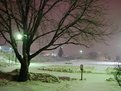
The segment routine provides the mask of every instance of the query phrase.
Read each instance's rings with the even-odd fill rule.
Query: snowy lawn
[[[106,81],[106,79],[113,77],[112,75],[100,74],[84,74],[86,79],[87,80],[80,81],[82,80],[77,79],[79,80],[63,81],[59,82],[61,83],[55,82],[57,83],[46,83],[38,81],[31,81],[19,83],[17,82],[7,82],[5,85],[1,86],[0,87],[0,91],[121,91],[121,89],[118,85],[116,81]],[[72,74],[72,76],[75,74],[70,73],[70,77]],[[77,75],[76,73],[75,75]]]
[[[80,78],[80,73],[73,73],[57,72],[52,72],[46,71],[46,73],[47,73],[57,76],[67,76],[73,78],[77,78],[77,80],[63,81],[61,80],[60,82],[50,83],[46,83],[38,81],[29,81],[20,83],[16,82],[9,81],[11,82],[4,80],[4,81],[0,81],[1,82],[3,83],[4,82],[4,84],[0,86],[0,91],[121,91],[121,89],[118,85],[116,81],[114,79],[113,75],[106,74],[102,74],[86,73],[84,75],[84,80],[81,81]],[[108,81],[107,79],[109,79],[111,78],[113,79]],[[45,71],[40,71],[44,73],[45,73]]]
[[[76,80],[69,80],[71,81],[64,80],[60,80],[60,82],[51,83],[47,83],[38,81],[30,81],[18,83],[18,82],[9,81],[1,79],[0,82],[0,91],[121,91],[121,87],[119,87],[117,82],[114,80],[114,76],[111,74],[107,74],[106,70],[101,68],[105,68],[102,66],[100,68],[99,64],[98,66],[95,70],[95,68],[91,67],[87,67],[87,70],[90,69],[95,71],[96,70],[96,72],[87,73],[84,73],[84,80],[81,81],[80,78],[80,73],[78,72],[61,72],[54,71],[42,70],[38,69],[41,68],[39,67],[44,65],[42,65],[39,64],[34,66],[34,65],[30,67],[30,72],[41,73],[47,73],[51,75],[53,75],[57,77],[62,76],[73,78],[76,78]],[[14,69],[19,68],[19,67],[18,63],[17,65],[13,66],[4,67],[0,69],[1,70],[8,72],[9,72]],[[59,65],[59,69],[64,67],[60,66]],[[49,65],[45,65],[44,66],[48,66]],[[97,72],[98,70],[98,73],[95,73]],[[74,70],[75,71],[75,67]],[[78,69],[79,71],[79,68]]]

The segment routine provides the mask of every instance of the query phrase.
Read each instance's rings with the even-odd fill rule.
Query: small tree
[[[63,56],[63,50],[60,46],[58,53],[58,56],[61,57]]]
[[[99,56],[97,52],[90,52],[89,54],[89,58],[93,59],[97,59]]]
[[[72,44],[84,46],[88,46],[89,42],[93,41],[93,40],[97,41],[98,40],[103,40],[103,38],[109,34],[109,31],[105,31],[103,27],[102,13],[102,5],[100,5],[100,0],[0,0],[0,32],[2,36],[12,47],[15,53],[15,54],[21,65],[18,81],[27,81],[28,77],[28,72],[30,63],[32,58],[33,58],[43,51],[56,49],[57,48],[65,44]],[[22,48],[22,53],[19,52],[18,48],[18,44],[15,35],[17,33],[23,34],[21,42]],[[32,47],[36,45],[37,41],[42,41],[42,44],[35,51],[31,53],[32,49]]]

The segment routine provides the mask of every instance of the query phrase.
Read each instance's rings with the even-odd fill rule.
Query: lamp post
[[[23,35],[21,33],[18,33],[16,34],[16,42],[18,46],[18,41],[22,41],[23,38]],[[19,49],[19,48],[18,48]],[[20,50],[19,51],[20,51]]]
[[[0,45],[0,52],[2,52],[2,47]]]
[[[11,55],[12,49],[10,46],[9,51],[9,64],[11,60]]]
[[[18,41],[21,41],[23,39],[23,35],[21,33],[17,33],[15,37],[15,39],[18,46]],[[15,64],[17,61],[17,59],[15,55]],[[17,48],[19,49],[19,47]],[[17,50],[19,51],[21,50]]]
[[[78,51],[80,52],[80,58],[84,57],[83,56],[82,53],[83,55],[83,50]]]

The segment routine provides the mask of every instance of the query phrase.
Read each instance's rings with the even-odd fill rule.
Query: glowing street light
[[[18,33],[15,34],[15,38],[17,46],[18,52],[22,53],[20,52],[21,50],[21,46],[19,42],[21,42],[24,36],[23,35],[23,34],[18,32]],[[17,61],[17,59],[15,55],[15,64]],[[19,45],[18,46],[18,44],[19,44]]]
[[[10,53],[12,50],[11,46],[9,49]]]
[[[81,55],[83,52],[81,49],[80,51]]]
[[[22,34],[18,33],[16,37],[17,40],[22,40],[23,36]]]

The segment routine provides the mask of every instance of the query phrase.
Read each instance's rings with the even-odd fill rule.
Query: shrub
[[[64,76],[59,76],[59,78],[58,76],[59,80],[65,80],[70,81],[70,77]]]
[[[37,80],[44,82],[59,82],[59,79],[56,77],[52,75],[45,73],[29,73],[29,80],[39,81]],[[0,79],[3,80],[3,79],[13,81],[17,81],[18,75],[19,70],[17,69],[14,70],[8,73],[2,72],[0,72]]]
[[[57,72],[61,72],[74,73],[80,73],[80,68],[77,66],[60,66],[56,65],[58,66],[51,66],[42,68],[38,68],[38,70],[51,71]],[[90,67],[85,67],[83,72],[86,73],[92,73],[95,68],[93,67],[92,67],[88,66]]]
[[[12,75],[8,73],[2,72],[0,72],[0,79],[12,80]]]
[[[31,73],[29,74],[29,78],[30,80],[39,81],[37,80],[44,82],[49,82],[47,83],[54,82],[59,82],[59,79],[56,77],[52,75],[45,73]]]
[[[110,78],[106,79],[106,81],[115,81],[115,79],[113,78]]]
[[[7,85],[9,81],[5,79],[1,79],[0,82],[0,86],[6,86]]]
[[[115,72],[115,68],[108,67],[106,70],[107,73],[110,74],[114,74]]]

